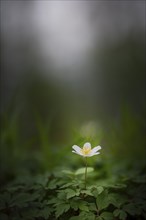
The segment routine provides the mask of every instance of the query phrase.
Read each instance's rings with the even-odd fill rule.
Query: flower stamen
[[[81,151],[84,155],[88,155],[91,151],[91,149],[89,148],[83,147],[83,149],[81,149]]]

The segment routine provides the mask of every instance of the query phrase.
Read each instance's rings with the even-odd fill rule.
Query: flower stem
[[[86,186],[87,174],[87,157],[85,157],[85,189],[86,191]]]

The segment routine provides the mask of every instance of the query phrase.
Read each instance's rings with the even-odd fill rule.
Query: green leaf
[[[57,179],[52,179],[54,180],[49,181],[48,186],[45,188],[51,189],[55,189],[57,187],[58,183]]]
[[[99,195],[97,196],[96,201],[99,211],[100,210],[107,208],[110,204],[114,205],[114,206],[119,208],[119,207],[127,201],[127,198],[123,196],[116,193],[108,193],[106,190],[104,191]]]
[[[80,216],[74,216],[69,219],[70,220],[81,220]]]
[[[80,204],[79,207],[79,209],[83,211],[87,211],[88,213],[89,209],[88,206],[84,204]]]
[[[104,219],[100,216],[99,216],[95,219],[99,220],[103,220]]]
[[[125,202],[126,204],[127,199],[128,198],[124,196],[116,193],[111,193],[109,194],[108,195],[108,199],[109,203],[114,205],[115,207],[120,208],[120,206],[124,204]]]
[[[75,191],[71,189],[68,189],[66,190],[67,194],[66,198],[69,199],[75,196],[76,196],[76,191]]]
[[[115,217],[119,217],[119,219],[124,220],[127,218],[127,213],[122,210],[118,209],[115,209],[117,210],[114,210],[113,214]]]
[[[115,217],[119,216],[121,210],[119,209],[115,209],[117,210],[114,210],[113,214]]]
[[[60,200],[66,200],[66,192],[61,190],[61,192],[60,190],[57,196]]]
[[[73,185],[72,181],[71,183],[67,183],[61,186],[60,189],[66,188]]]
[[[38,175],[36,178],[36,183],[44,187],[46,186],[49,178],[49,174],[44,174],[46,175]]]
[[[96,203],[91,203],[87,204],[89,205],[89,210],[92,211],[97,212],[97,208],[95,204]]]
[[[55,214],[56,218],[57,218],[65,212],[66,212],[70,209],[70,205],[68,204],[63,203],[65,204],[61,204],[56,207],[56,211]]]
[[[118,183],[116,184],[112,184],[108,185],[109,188],[118,189],[126,188],[128,186],[126,184],[120,183],[122,184]]]
[[[53,204],[55,204],[58,200],[58,198],[52,198],[48,200],[46,204],[48,205]]]
[[[77,197],[73,197],[69,202],[70,202],[71,209],[72,207],[76,212],[79,208],[79,203],[81,202],[81,198]]]
[[[104,191],[99,195],[97,196],[96,201],[98,209],[100,210],[104,209],[109,206],[110,203],[108,199],[108,193],[106,190]]]
[[[79,219],[82,220],[95,220],[95,215],[91,212],[87,211],[89,212],[85,211],[81,211],[80,216],[79,214]]]
[[[105,189],[101,186],[98,186],[97,188],[98,194],[101,194],[104,190]]]
[[[125,220],[127,217],[127,216],[126,212],[125,212],[121,210],[119,217],[121,220]]]
[[[92,186],[88,188],[91,189],[91,193],[96,197],[104,191],[104,188],[102,186],[98,186],[94,185],[96,186]]]
[[[86,168],[82,168],[78,169],[75,173],[75,175],[78,175],[85,174],[85,170]],[[88,173],[95,171],[93,170],[95,169],[91,167],[87,167],[87,172]]]
[[[110,212],[104,212],[102,213],[101,213],[100,217],[101,217],[105,220],[114,220],[114,217],[112,213]]]
[[[52,209],[51,207],[45,207],[41,210],[39,210],[39,216],[37,217],[43,217],[44,219],[48,219],[51,213]]]
[[[79,206],[78,206],[80,210],[85,211],[89,212],[87,211],[89,211],[88,203],[84,201],[80,201],[79,204]]]
[[[92,192],[88,189],[89,190],[82,190],[81,193],[84,194],[91,196],[93,196]]]
[[[69,175],[74,175],[74,172],[73,172],[69,170],[62,170],[62,173]]]
[[[70,203],[71,208],[75,210],[76,212],[78,209],[78,205],[77,201],[71,200]]]
[[[91,212],[87,212],[86,211],[84,220],[95,220],[95,215]]]

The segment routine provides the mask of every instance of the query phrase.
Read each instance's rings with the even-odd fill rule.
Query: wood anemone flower
[[[100,152],[98,152],[101,148],[101,146],[97,146],[92,149],[91,146],[92,145],[88,142],[84,144],[83,147],[83,148],[78,147],[80,146],[74,145],[72,146],[73,150],[72,152],[84,157],[92,157],[92,156],[100,154]]]

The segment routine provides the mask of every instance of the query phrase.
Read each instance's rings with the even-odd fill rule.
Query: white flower
[[[100,154],[100,152],[98,152],[101,148],[101,146],[97,146],[92,149],[91,148],[91,144],[88,142],[84,144],[83,147],[83,148],[78,147],[80,146],[74,145],[72,146],[73,150],[72,152],[82,156],[85,157],[89,157]]]

